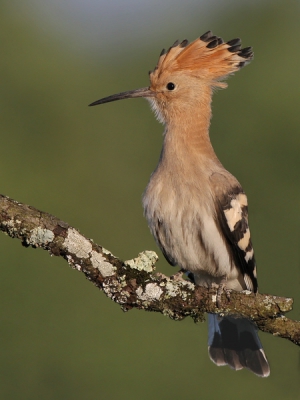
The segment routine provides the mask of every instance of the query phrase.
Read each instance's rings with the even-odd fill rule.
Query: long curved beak
[[[93,106],[109,102],[125,99],[131,98],[146,97],[152,97],[156,94],[152,91],[151,91],[149,87],[144,87],[146,88],[135,89],[137,90],[128,91],[112,95],[98,100],[90,104],[89,105],[89,106]]]

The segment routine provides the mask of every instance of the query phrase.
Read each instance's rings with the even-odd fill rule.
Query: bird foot
[[[177,273],[171,276],[170,279],[176,281],[184,281],[186,280],[182,278],[182,277],[185,272],[185,270],[184,269],[180,269]]]
[[[226,287],[227,278],[225,277],[223,277],[218,287],[217,292],[216,299],[216,303],[218,308],[221,308],[222,304],[222,301],[221,296],[224,291],[227,298],[229,302],[230,301],[230,297],[231,291],[228,289]]]
[[[157,271],[155,275],[160,278],[163,279],[168,279],[170,278],[162,273],[158,272]]]

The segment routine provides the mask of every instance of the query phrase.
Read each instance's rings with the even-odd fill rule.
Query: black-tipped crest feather
[[[237,38],[233,39],[225,43],[228,44],[230,46],[234,46],[240,44],[241,44],[241,40],[240,38]]]
[[[170,49],[178,46],[179,42],[179,40],[177,39],[170,48]]]
[[[208,43],[206,47],[210,49],[212,49],[218,46],[218,38]]]
[[[212,31],[208,31],[205,33],[201,36],[200,35],[200,40],[204,41],[205,42],[209,41],[209,40],[213,35]]]
[[[239,44],[237,45],[235,45],[228,48],[228,51],[233,53],[238,51],[241,50],[241,45]]]
[[[184,40],[180,43],[180,47],[182,48],[186,47],[189,43],[190,42],[186,39]]]

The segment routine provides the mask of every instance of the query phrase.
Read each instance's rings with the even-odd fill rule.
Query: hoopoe
[[[207,287],[215,285],[238,291],[247,289],[257,293],[256,267],[248,223],[247,198],[238,180],[224,168],[214,152],[209,136],[212,94],[215,88],[226,88],[225,78],[250,62],[253,57],[252,47],[241,48],[241,39],[234,39],[224,43],[222,39],[208,31],[199,38],[189,44],[187,40],[177,41],[166,51],[162,50],[156,68],[149,73],[151,86],[106,97],[90,104],[92,106],[122,99],[142,97],[148,100],[158,120],[165,125],[163,145],[158,165],[152,175],[143,196],[144,213],[153,236],[168,262],[173,266],[177,265],[183,270],[192,273],[195,284]],[[246,318],[222,317],[215,314],[209,314],[209,333],[208,346],[210,359],[219,366],[227,365],[236,370],[247,368],[259,376],[267,377],[271,371],[254,324]]]

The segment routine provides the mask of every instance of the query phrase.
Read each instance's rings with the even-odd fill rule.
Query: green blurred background
[[[123,259],[134,258],[141,250],[157,250],[142,214],[141,195],[159,157],[163,127],[156,122],[145,100],[132,100],[88,108],[90,102],[114,93],[148,85],[148,71],[154,67],[161,49],[170,45],[178,38],[192,40],[209,29],[226,40],[241,36],[244,46],[254,46],[255,60],[229,80],[229,88],[214,95],[211,135],[217,154],[223,163],[242,183],[250,201],[250,222],[258,265],[260,291],[295,298],[295,308],[290,317],[299,319],[300,301],[299,250],[300,204],[300,156],[299,69],[300,1],[162,1],[86,1],[40,1],[2,0],[0,9],[1,55],[0,129],[1,139],[0,167],[1,193],[60,217]],[[49,257],[44,251],[23,248],[19,242],[0,234],[0,347],[0,399],[220,399],[293,399],[300,398],[299,349],[287,341],[265,334],[260,335],[271,365],[271,377],[261,380],[247,371],[234,372],[228,368],[217,368],[207,357],[207,323],[195,325],[190,318],[177,323],[159,315],[134,310],[125,314],[80,274],[70,269],[62,259]],[[159,252],[160,260],[157,268],[168,275],[174,272]]]

